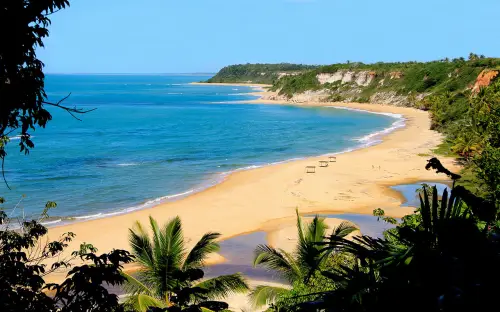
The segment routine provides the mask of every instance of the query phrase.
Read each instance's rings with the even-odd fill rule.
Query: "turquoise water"
[[[15,136],[11,141],[4,174],[12,189],[8,190],[2,182],[0,193],[8,200],[6,208],[13,207],[26,194],[13,215],[23,212],[28,214],[39,213],[48,200],[57,202],[58,208],[52,212],[52,225],[71,216],[81,220],[140,209],[196,192],[221,181],[228,172],[296,158],[342,151],[377,142],[377,137],[369,135],[397,126],[397,117],[331,108],[301,108],[289,106],[233,104],[227,102],[255,99],[247,93],[255,91],[248,87],[190,85],[188,82],[206,80],[209,76],[87,75],[47,75],[46,88],[49,100],[55,101],[72,92],[65,105],[98,109],[81,117],[83,121],[76,120],[62,110],[51,109],[54,120],[44,129],[38,129],[33,133],[36,146],[27,157],[19,153]]]

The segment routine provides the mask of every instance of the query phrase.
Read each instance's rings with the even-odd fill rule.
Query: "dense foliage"
[[[222,299],[230,294],[244,292],[249,290],[244,278],[239,273],[202,280],[204,276],[203,268],[208,255],[219,250],[219,246],[216,240],[221,234],[215,233],[207,233],[199,240],[189,252],[186,251],[181,222],[178,216],[160,227],[154,219],[150,216],[151,238],[141,223],[137,222],[131,231],[129,238],[132,251],[140,268],[135,275],[122,274],[127,278],[126,289],[130,295],[127,300],[127,304],[135,311],[147,312],[151,307],[172,311],[180,311],[186,309],[193,311],[202,307],[217,311],[227,309],[227,303],[212,300]]]
[[[491,198],[498,206],[500,197],[499,181],[500,171],[500,79],[496,79],[488,86],[483,88],[477,93],[468,92],[464,93],[446,94],[426,98],[432,117],[434,127],[446,134],[446,139],[439,152],[447,152],[460,158],[465,166],[463,173],[469,180],[459,183],[467,186],[477,194]]]
[[[122,311],[123,307],[119,304],[117,296],[108,292],[105,285],[120,285],[126,280],[121,274],[122,264],[132,262],[132,257],[128,252],[121,250],[114,250],[108,254],[96,255],[96,249],[88,244],[82,245],[78,251],[73,252],[71,257],[64,257],[63,253],[75,235],[71,233],[67,233],[55,241],[50,242],[44,237],[47,233],[47,229],[36,220],[28,221],[23,220],[18,229],[10,229],[5,211],[0,210],[0,224],[4,226],[0,232],[0,311],[31,311],[35,312],[54,311],[68,312],[77,311]],[[69,268],[75,259],[79,259],[84,263],[70,269],[65,280],[60,284],[46,283],[43,277],[61,268]],[[44,212],[53,207],[53,203],[49,202]]]
[[[467,311],[488,309],[496,305],[496,294],[500,289],[497,282],[500,277],[500,268],[497,264],[500,259],[500,246],[497,210],[493,202],[476,196],[461,186],[455,186],[449,193],[446,189],[440,197],[435,187],[424,187],[421,194],[421,206],[415,213],[402,219],[395,229],[388,230],[383,239],[361,236],[356,237],[351,240],[334,235],[328,236],[328,241],[320,244],[334,255],[348,255],[348,262],[321,270],[322,275],[328,278],[333,286],[331,290],[313,294],[315,298],[304,302],[281,306],[275,311],[391,311]],[[435,159],[431,159],[428,166],[440,172],[450,173]],[[449,173],[452,178],[459,180],[460,176]]]
[[[280,94],[290,97],[297,93],[324,88],[328,89],[333,96],[340,96],[352,101],[360,101],[360,98],[367,102],[376,92],[393,92],[403,96],[422,94],[463,91],[472,83],[483,69],[500,67],[500,59],[480,57],[473,57],[467,61],[462,58],[451,60],[446,59],[438,61],[424,62],[376,63],[372,64],[354,63],[337,64],[319,67],[301,75],[283,77],[275,82],[272,90],[279,90]],[[341,71],[355,73],[363,71],[372,74],[373,78],[368,85],[362,86],[352,83],[337,83],[321,85],[317,78],[317,74],[332,74]],[[344,91],[356,90],[356,96],[346,96],[349,92]]]
[[[256,83],[271,84],[278,79],[280,74],[295,74],[315,68],[316,66],[296,64],[283,63],[279,64],[247,64],[233,65],[222,68],[214,77],[210,78],[207,82],[214,83],[243,83],[247,82]]]

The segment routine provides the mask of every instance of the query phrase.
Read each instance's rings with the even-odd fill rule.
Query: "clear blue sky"
[[[46,48],[37,52],[45,63],[47,72],[56,73],[169,73],[214,72],[228,64],[243,63],[286,62],[316,64],[329,64],[348,60],[365,62],[388,61],[429,60],[450,57],[467,56],[469,52],[491,56],[500,56],[499,24],[500,0],[467,1],[463,0],[252,0],[70,0],[71,7],[53,15],[50,36],[46,41]]]

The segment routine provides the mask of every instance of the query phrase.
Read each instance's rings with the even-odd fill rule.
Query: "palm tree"
[[[300,307],[293,307],[299,311],[314,307],[314,311],[400,311],[402,306],[405,311],[459,311],[484,310],[496,303],[499,289],[500,269],[498,265],[500,258],[500,248],[498,231],[493,225],[496,221],[497,210],[493,202],[477,196],[462,186],[454,186],[450,192],[445,189],[440,197],[435,187],[424,186],[420,195],[420,208],[412,215],[404,217],[397,227],[388,231],[385,239],[373,238],[367,236],[355,237],[352,241],[341,238],[333,237],[325,243],[325,247],[353,255],[354,262],[321,272],[334,283],[335,287]],[[455,180],[461,177],[450,172],[436,159],[430,159],[428,167],[446,174]]]
[[[183,308],[193,304],[199,304],[211,300],[224,298],[231,294],[245,292],[249,290],[247,283],[240,273],[221,276],[201,281],[204,275],[203,270],[205,260],[210,253],[218,251],[220,247],[216,241],[221,234],[215,233],[206,233],[188,253],[186,250],[182,230],[181,218],[176,217],[160,227],[155,219],[150,216],[149,221],[152,234],[151,238],[140,222],[136,222],[133,228],[129,229],[129,240],[133,254],[141,268],[134,276],[124,273],[127,280],[126,289],[131,295],[128,299],[128,304],[138,311],[147,311],[149,307],[165,308],[173,305]]]
[[[327,233],[328,227],[323,219],[316,215],[311,223],[305,227],[297,210],[297,221],[298,243],[294,252],[290,253],[282,249],[276,249],[268,245],[259,245],[255,251],[254,266],[262,266],[275,273],[281,278],[292,284],[299,281],[306,281],[328,258],[332,254],[333,250],[326,248],[320,244],[328,240]],[[271,286],[259,285],[249,294],[251,303],[257,308],[273,302],[280,296],[287,294],[290,290],[286,288]],[[343,222],[332,230],[331,235],[344,238],[358,229],[349,222]]]
[[[480,152],[481,148],[483,142],[481,142],[481,138],[474,133],[472,131],[464,131],[461,136],[456,138],[454,144],[451,148],[452,150],[462,156],[466,159],[469,160],[471,157]],[[471,129],[466,129],[469,130]]]

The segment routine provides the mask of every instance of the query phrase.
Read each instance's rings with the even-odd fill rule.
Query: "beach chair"
[[[336,157],[334,156],[330,156],[329,158],[329,162],[336,162]]]
[[[320,167],[328,167],[328,161],[319,161]]]
[[[306,166],[306,173],[315,173],[316,166]]]

